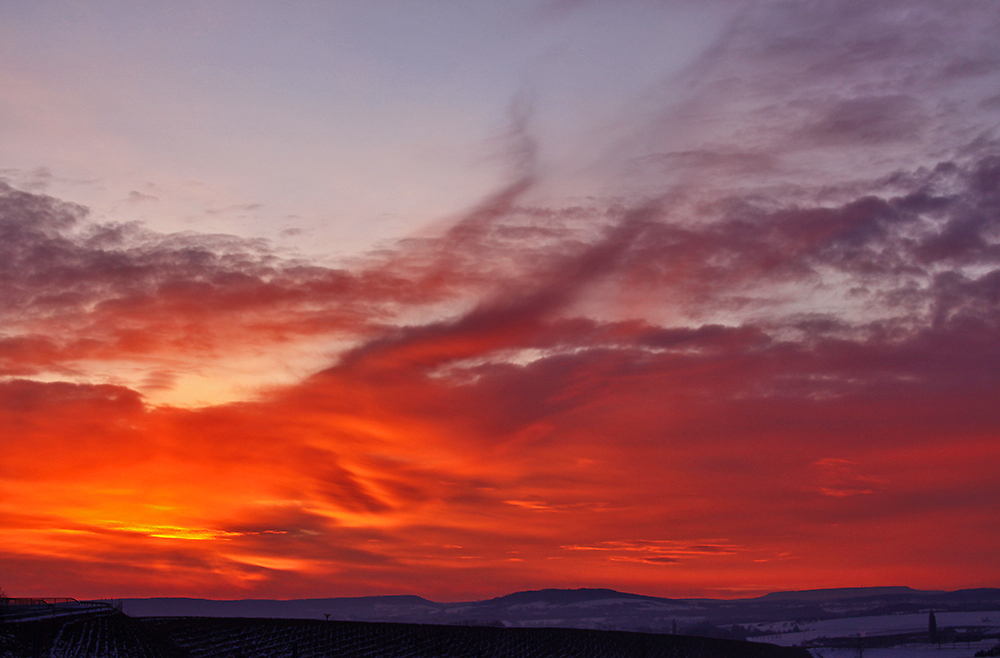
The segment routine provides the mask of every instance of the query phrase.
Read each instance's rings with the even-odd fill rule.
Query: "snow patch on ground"
[[[889,648],[880,648],[864,649],[863,658],[972,658],[976,652],[996,645],[997,641],[993,639],[980,642],[937,645],[905,645]],[[859,658],[858,649],[813,648],[809,650],[815,658]]]
[[[843,618],[807,622],[779,622],[771,624],[753,624],[762,630],[775,630],[775,634],[752,638],[756,640],[787,646],[798,645],[804,642],[823,637],[833,638],[865,635],[872,636],[922,632],[928,630],[929,617],[927,613],[906,614]],[[989,626],[1000,631],[1000,611],[987,611],[957,612],[935,612],[938,629]],[[784,632],[797,623],[800,632]]]

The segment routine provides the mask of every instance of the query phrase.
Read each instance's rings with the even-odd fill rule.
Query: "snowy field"
[[[982,642],[964,643],[937,645],[905,645],[897,647],[864,650],[863,658],[972,658],[976,652],[996,645],[998,640],[992,639]],[[858,650],[852,649],[811,648],[810,652],[817,658],[858,658]]]
[[[785,621],[772,624],[755,624],[761,630],[774,630],[776,634],[753,638],[757,640],[787,646],[797,645],[822,637],[839,638],[863,635],[874,636],[924,632],[928,631],[928,613],[915,613],[864,617],[855,617],[806,622]],[[992,626],[1000,630],[1000,610],[965,612],[935,612],[938,629]],[[951,658],[951,654],[934,654],[938,658]],[[796,632],[787,632],[797,624],[800,630]],[[892,654],[893,658],[903,658],[902,654]],[[996,644],[996,640],[991,640],[988,645]],[[877,658],[874,652],[869,658]]]

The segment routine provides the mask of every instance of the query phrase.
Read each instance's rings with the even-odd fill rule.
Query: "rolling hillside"
[[[0,635],[0,656],[7,658],[50,656],[57,658],[324,658],[334,656],[349,658],[373,657],[390,658],[809,658],[806,650],[765,644],[682,636],[567,629],[523,629],[305,620],[195,618],[165,618],[133,619],[121,613],[96,617],[42,620],[5,624]]]

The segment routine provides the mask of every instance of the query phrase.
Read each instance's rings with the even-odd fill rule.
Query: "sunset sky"
[[[942,590],[1000,585],[1000,13],[996,0],[807,0],[215,1],[0,0],[0,586],[12,596],[282,598],[415,594],[441,601],[469,600],[546,587],[600,587],[667,597],[742,597],[778,590],[893,585]]]

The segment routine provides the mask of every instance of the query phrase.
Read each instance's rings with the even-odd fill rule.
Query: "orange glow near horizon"
[[[935,398],[936,411],[911,420],[892,410],[893,400],[836,399],[799,404],[797,413],[782,401],[713,400],[669,384],[675,374],[612,375],[599,359],[568,379],[543,419],[510,419],[512,405],[530,415],[532,389],[497,397],[490,375],[463,384],[400,373],[331,370],[282,393],[254,402],[191,410],[105,404],[126,394],[115,389],[48,391],[48,384],[7,383],[48,396],[28,413],[5,406],[4,426],[19,429],[19,442],[3,456],[5,472],[22,475],[2,485],[6,589],[18,595],[66,594],[82,598],[167,595],[290,598],[408,592],[445,600],[478,598],[543,586],[605,586],[655,595],[744,596],[778,589],[891,584],[936,588],[990,584],[993,503],[984,498],[978,506],[948,500],[960,491],[986,491],[996,486],[992,467],[1000,451],[991,433],[994,411],[980,408],[981,421],[968,414],[967,402]],[[496,376],[526,386],[544,375],[527,367],[502,366]],[[927,416],[946,418],[965,412],[966,427],[928,425]],[[844,431],[863,431],[878,439],[842,440]],[[605,373],[596,389],[587,370]]]

